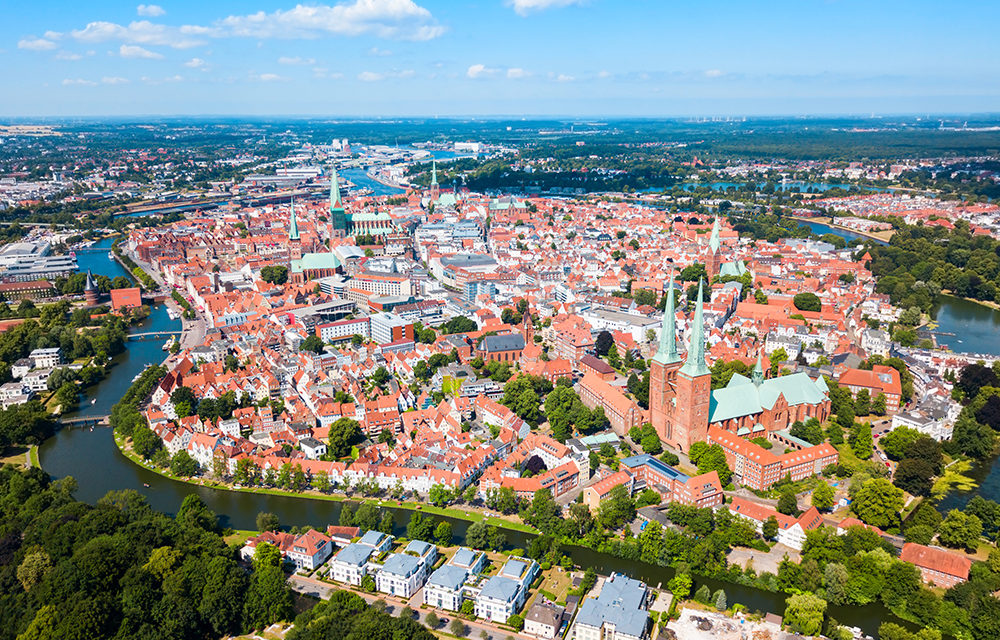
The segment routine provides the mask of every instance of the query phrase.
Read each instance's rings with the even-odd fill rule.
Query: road
[[[425,624],[426,614],[431,611],[419,609],[422,602],[422,589],[416,592],[408,601],[381,593],[371,594],[353,591],[370,604],[382,599],[387,605],[386,612],[397,617],[405,606],[410,606],[419,622]],[[487,640],[538,640],[533,637],[507,631],[480,620],[472,621],[464,620],[467,630],[466,637],[483,639],[483,631]],[[292,574],[288,581],[293,590],[303,594],[324,599],[328,599],[333,591],[341,590],[343,587],[328,584],[315,579]],[[448,623],[442,624],[438,629],[450,633],[446,626],[456,617],[455,612],[434,610],[439,619],[448,619]]]
[[[196,318],[192,320],[182,320],[183,330],[180,340],[181,349],[193,348],[202,344],[206,333],[206,323],[203,315],[195,309]],[[164,304],[173,309],[179,314],[183,313],[184,309],[171,299],[168,294],[174,289],[163,280],[161,273],[150,264],[139,260],[137,256],[128,255],[157,282],[163,291],[167,293],[168,297]]]

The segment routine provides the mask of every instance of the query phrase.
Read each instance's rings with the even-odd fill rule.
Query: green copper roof
[[[438,184],[436,170],[436,161],[432,159],[432,176],[431,185],[435,185]]]
[[[759,385],[763,383],[764,379],[764,373],[762,367],[762,355],[760,350],[759,350],[756,364],[752,372],[752,379],[755,385]]]
[[[289,226],[288,235],[289,240],[299,240],[300,238],[295,215],[294,204],[294,200],[292,200]]]
[[[673,278],[671,274],[661,330],[658,350],[653,360],[662,364],[669,364],[679,362],[680,358],[677,351],[676,342],[675,308]]]
[[[299,273],[310,270],[331,269],[335,269],[341,266],[341,263],[334,253],[309,253],[302,256],[301,260],[292,260],[290,264],[291,270],[293,272]]]
[[[720,234],[720,216],[717,215],[715,218],[711,235],[709,245],[713,253],[717,253],[721,245]]]
[[[723,263],[720,269],[720,276],[741,276],[749,271],[748,270],[743,260],[738,260],[740,261]]]
[[[818,383],[813,381],[805,372],[781,377],[768,379],[758,386],[754,384],[744,376],[735,373],[727,387],[713,391],[710,401],[710,423],[756,414],[764,410],[773,408],[780,395],[791,406],[802,404],[819,404],[826,398]]]
[[[703,312],[703,281],[699,280],[698,296],[693,319],[691,339],[685,363],[679,371],[691,378],[704,375],[710,375],[710,371],[705,362],[705,346]]]

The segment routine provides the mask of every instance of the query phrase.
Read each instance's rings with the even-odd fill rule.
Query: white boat
[[[168,307],[167,310],[168,317],[172,320],[177,320],[180,316],[180,314],[173,309]]]
[[[95,404],[96,404],[96,398],[94,399],[92,399],[92,405]]]
[[[107,255],[109,260],[114,261],[115,259],[115,258],[112,252],[109,251]]]

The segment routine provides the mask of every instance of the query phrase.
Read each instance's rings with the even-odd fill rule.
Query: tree
[[[16,573],[17,578],[26,592],[31,590],[34,585],[40,582],[48,574],[52,567],[51,558],[47,552],[35,546],[38,550],[25,555],[24,559],[17,568]]]
[[[857,393],[855,400],[855,412],[856,416],[868,416],[871,412],[871,399],[868,389],[860,389]]]
[[[354,516],[353,511],[349,504],[344,503],[339,516],[339,525],[346,527],[354,526]]]
[[[678,601],[686,599],[690,595],[693,582],[690,576],[686,574],[676,574],[674,578],[669,581],[667,587],[668,589]]]
[[[607,355],[612,345],[614,345],[614,339],[611,333],[605,330],[600,332],[595,340],[594,350],[596,355],[599,357],[603,357]]]
[[[852,509],[863,522],[884,530],[896,524],[903,507],[903,491],[892,485],[886,478],[873,478],[864,482],[851,505]]]
[[[324,348],[324,343],[322,339],[315,335],[311,335],[302,341],[299,347],[299,351],[308,351],[319,354],[323,352]]]
[[[327,457],[335,459],[344,457],[350,454],[352,446],[361,440],[362,436],[360,425],[357,421],[343,416],[332,424],[328,432],[328,450]]]
[[[790,435],[805,440],[813,445],[817,445],[823,442],[826,438],[818,419],[810,418],[805,422],[797,421],[791,426]]]
[[[380,519],[378,509],[371,503],[365,502],[360,505],[354,515],[354,525],[359,527],[363,531],[377,530]]]
[[[222,557],[215,557],[207,565],[204,586],[198,611],[211,626],[213,631],[220,636],[240,633],[242,629],[242,604],[251,579],[233,559]]]
[[[521,631],[524,627],[525,621],[523,616],[519,614],[514,614],[507,619],[507,624],[513,628],[517,631]],[[485,630],[481,634],[486,634]],[[486,640],[485,638],[482,640]]]
[[[825,482],[820,482],[814,490],[811,499],[811,504],[819,510],[823,511],[831,509],[834,505],[835,493],[831,486]]]
[[[197,462],[189,455],[185,449],[179,449],[171,459],[170,468],[172,473],[177,476],[184,477],[189,477],[195,475],[198,467]]]
[[[731,481],[732,473],[726,461],[725,453],[719,444],[715,444],[709,445],[703,442],[697,442],[692,444],[689,453],[689,457],[692,463],[696,465],[700,474],[708,473],[712,471],[717,471],[721,484],[726,487]]]
[[[923,459],[906,458],[899,463],[893,478],[894,485],[915,496],[929,496],[933,485],[934,468]]]
[[[435,629],[439,626],[440,622],[439,618],[434,611],[430,611],[425,617],[425,624],[431,629]]]
[[[890,459],[897,461],[902,459],[905,455],[908,446],[924,435],[918,431],[908,427],[902,426],[894,429],[885,435],[880,440],[881,447]]]
[[[394,531],[395,526],[393,513],[390,511],[386,511],[382,516],[378,528],[379,531],[387,535],[392,535]]]
[[[254,570],[258,571],[266,567],[281,567],[283,562],[281,551],[276,547],[266,542],[259,542],[254,549],[253,564]]]
[[[449,625],[449,629],[452,635],[460,637],[465,636],[467,630],[467,626],[462,620],[458,618],[454,618]]]
[[[713,601],[715,606],[718,611],[725,611],[728,607],[726,594],[724,590],[720,589],[713,595]]]
[[[410,520],[407,526],[407,537],[413,540],[417,540],[430,541],[433,537],[435,531],[433,518],[424,518],[420,513],[414,512],[411,516]]]
[[[133,432],[133,450],[145,459],[150,459],[156,451],[160,449],[162,445],[161,439],[150,429],[144,425],[139,425]]]
[[[790,485],[783,488],[780,495],[777,506],[777,511],[782,514],[791,516],[795,515],[798,510],[797,498],[793,488]]]
[[[791,595],[786,601],[786,608],[783,620],[785,624],[807,636],[817,635],[821,632],[827,605],[826,601],[809,593]]]
[[[957,548],[963,547],[971,551],[977,549],[982,532],[982,523],[978,517],[956,510],[951,510],[944,519],[940,526],[937,539],[946,546]]]
[[[921,436],[908,445],[905,452],[905,457],[924,461],[930,466],[935,475],[940,473],[943,468],[943,456],[939,442],[925,435]]]
[[[613,486],[606,500],[601,503],[598,514],[598,519],[602,525],[610,529],[616,529],[633,520],[635,516],[635,505],[624,484]]]
[[[872,402],[871,409],[871,413],[878,416],[882,416],[886,415],[887,409],[887,399],[884,393],[880,392]]]
[[[793,302],[794,307],[800,311],[817,312],[822,311],[822,304],[820,299],[815,293],[809,292],[805,292],[794,295]]]
[[[256,517],[256,527],[259,532],[272,531],[277,531],[280,527],[280,522],[278,516],[269,512],[259,512]]]
[[[762,526],[762,537],[767,540],[772,540],[776,539],[779,529],[779,524],[776,517],[772,515],[765,520]]]
[[[434,537],[437,542],[440,546],[450,546],[453,535],[453,528],[450,522],[446,521],[441,521],[435,530]]]
[[[462,604],[460,610],[463,615],[470,616],[474,616],[474,602],[471,600],[465,600]]]
[[[873,454],[873,439],[870,425],[863,423],[855,423],[848,441],[857,457],[862,460],[867,460],[871,458]]]
[[[270,265],[262,268],[260,272],[261,279],[268,283],[277,285],[286,284],[288,277],[288,268],[281,265]]]

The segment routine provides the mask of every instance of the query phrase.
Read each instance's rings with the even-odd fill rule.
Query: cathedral
[[[334,275],[341,267],[340,261],[332,251],[303,253],[302,242],[296,218],[294,202],[292,202],[289,221],[288,231],[289,283],[300,284],[310,280]]]
[[[377,208],[373,211],[366,210],[347,214],[343,206],[337,173],[334,168],[331,175],[330,206],[330,238],[339,238],[362,235],[383,236],[397,231],[395,223],[386,211],[382,211]]]
[[[770,432],[788,430],[795,421],[816,417],[821,423],[831,415],[828,389],[822,377],[814,381],[804,372],[765,380],[760,356],[750,379],[736,373],[725,388],[711,390],[711,370],[706,366],[702,292],[704,283],[699,282],[699,290],[691,330],[690,345],[683,361],[677,350],[674,289],[671,277],[658,350],[651,363],[649,398],[652,423],[660,439],[671,447],[687,452],[694,442],[706,442],[709,426],[715,426],[745,438],[766,437]]]

